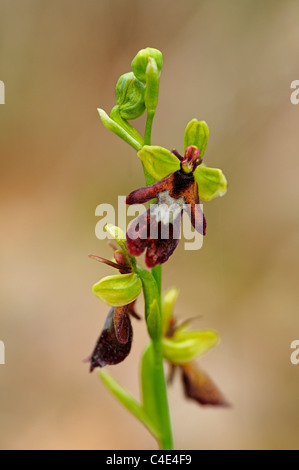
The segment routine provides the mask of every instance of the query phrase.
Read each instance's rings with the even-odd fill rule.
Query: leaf
[[[106,387],[123,406],[142,423],[157,440],[160,440],[160,436],[158,431],[152,420],[145,411],[144,409],[138,402],[129,392],[124,389],[105,371],[101,370],[98,374],[103,383]]]
[[[157,146],[145,146],[139,151],[138,156],[142,161],[145,168],[149,174],[157,180],[161,180],[170,174],[175,172],[180,169],[180,162],[178,158],[165,148]]]
[[[194,171],[194,176],[198,186],[198,192],[200,200],[205,201],[210,201],[216,197],[225,195],[227,188],[227,181],[224,175],[220,169],[211,168],[200,166]]]

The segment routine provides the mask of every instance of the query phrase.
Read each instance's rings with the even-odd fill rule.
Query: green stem
[[[158,288],[160,296],[161,298],[161,293],[162,275],[162,266],[160,265],[158,265],[152,269],[152,273],[156,281]]]
[[[153,362],[153,380],[154,386],[152,390],[154,405],[158,422],[157,424],[160,431],[160,436],[159,443],[161,450],[173,450],[173,440],[168,401],[167,388],[164,371],[163,362],[162,338],[158,339],[152,340]],[[161,306],[162,302],[161,297],[162,271],[161,264],[152,269],[152,274],[156,282],[158,290],[158,303],[161,315]],[[149,112],[148,111],[144,137],[144,145],[151,145],[151,137],[153,121],[155,112]],[[144,172],[147,186],[154,183],[153,178],[148,174],[144,167]],[[145,295],[145,303],[149,302],[149,300]],[[149,305],[145,305],[145,310],[149,310]]]
[[[151,137],[153,121],[155,114],[154,110],[150,112],[148,112],[147,117],[146,125],[145,129],[144,140],[144,145],[151,145]]]
[[[162,341],[160,340],[153,342],[154,364],[155,397],[157,413],[159,417],[160,430],[161,434],[160,441],[160,450],[173,450],[173,441],[169,410],[167,391],[167,387],[165,377],[163,365],[163,358]]]

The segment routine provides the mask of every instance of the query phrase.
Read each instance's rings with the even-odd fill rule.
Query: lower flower
[[[186,397],[194,400],[201,405],[220,406],[225,407],[230,406],[224,396],[206,372],[202,371],[194,361],[215,346],[219,340],[218,334],[214,331],[210,330],[191,330],[189,327],[190,319],[179,324],[173,314],[174,306],[178,296],[178,289],[172,288],[163,296],[162,305],[163,330],[164,334],[162,341],[163,347],[163,354],[170,367],[170,373],[168,383],[172,382],[176,370],[180,369],[181,373],[181,377]]]

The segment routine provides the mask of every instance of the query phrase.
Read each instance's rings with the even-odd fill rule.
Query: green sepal
[[[195,170],[194,175],[196,181],[198,186],[198,192],[200,200],[205,201],[210,201],[216,197],[225,195],[227,188],[227,182],[226,178],[223,173],[220,169],[213,168],[209,168],[201,165]]]
[[[124,274],[108,276],[104,278],[97,283],[92,287],[92,291],[96,296],[109,305],[114,307],[127,305],[137,299],[140,294],[142,289],[142,285],[141,281],[139,277],[136,273],[131,273],[127,274]]]
[[[163,352],[164,358],[175,364],[183,364],[191,361],[204,354],[219,342],[219,337],[216,332],[209,330],[189,331],[183,330],[179,330],[170,338],[163,338],[162,342],[163,346]]]
[[[144,146],[138,153],[139,158],[141,159],[144,166],[149,174],[157,180],[160,180],[172,173],[180,169],[180,162],[178,158],[165,148],[158,146]]]
[[[105,127],[121,138],[125,141],[137,151],[139,151],[142,147],[142,145],[136,140],[118,124],[113,120],[109,117],[105,111],[101,109],[98,109],[98,112],[103,123]]]
[[[163,336],[165,336],[169,330],[171,319],[173,315],[173,310],[179,294],[179,289],[175,287],[172,287],[165,292],[162,298],[162,312],[163,332]]]
[[[184,139],[184,151],[189,146],[195,146],[199,149],[201,158],[203,157],[208,143],[209,135],[209,129],[207,123],[204,121],[199,121],[196,119],[192,119],[188,124],[185,130]]]

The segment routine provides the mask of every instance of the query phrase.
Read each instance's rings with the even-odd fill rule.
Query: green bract
[[[112,238],[114,238],[120,247],[123,254],[128,265],[132,266],[132,257],[130,257],[127,246],[126,241],[126,235],[124,231],[118,227],[113,225],[114,224],[108,224],[105,226],[105,230],[110,234]]]
[[[162,298],[162,316],[163,332],[163,336],[165,336],[169,330],[171,318],[173,313],[174,307],[178,297],[179,293],[179,289],[175,287],[172,287],[166,291]]]
[[[126,120],[133,120],[139,118],[145,111],[145,104],[144,99],[145,91],[145,87],[135,76],[133,72],[129,72],[121,76],[118,81],[116,87],[116,92],[117,104],[119,107],[121,117]]]
[[[224,175],[220,169],[211,168],[200,166],[194,171],[194,176],[197,183],[198,187],[199,198],[204,201],[209,201],[213,199],[218,196],[224,196],[227,190],[227,181]]]
[[[148,112],[151,113],[155,112],[158,103],[159,87],[159,80],[160,74],[155,60],[149,57],[148,64],[146,70],[146,78],[145,101],[145,105]]]
[[[191,331],[181,330],[177,330],[173,337],[169,338],[163,338],[163,356],[173,364],[183,364],[191,361],[205,353],[219,342],[219,337],[216,332],[208,330]]]
[[[132,135],[119,124],[109,117],[106,112],[102,109],[99,108],[98,111],[103,124],[107,128],[115,134],[117,135],[125,141],[130,145],[137,151],[141,149],[143,144],[139,142],[136,138],[132,137]]]
[[[117,105],[112,108],[110,115],[110,118],[132,138],[136,142],[140,145],[140,149],[144,144],[144,142],[142,137],[136,129],[126,120],[122,117],[120,111],[120,107]]]
[[[160,180],[172,173],[180,169],[180,161],[171,152],[164,148],[159,146],[144,146],[138,154],[139,157],[142,161],[146,169],[156,180]]]
[[[196,119],[192,119],[188,124],[185,130],[184,139],[184,151],[189,146],[195,146],[199,149],[201,158],[202,158],[205,152],[207,145],[209,137],[209,129],[207,123],[204,121],[199,121]]]
[[[154,59],[157,65],[158,74],[160,76],[163,63],[163,58],[162,54],[159,50],[152,48],[147,48],[139,51],[133,60],[131,65],[134,73],[138,80],[146,84],[146,71],[148,64],[150,58]]]
[[[105,229],[117,242],[121,247],[127,251],[126,240],[126,235],[124,231],[120,228],[111,224],[107,224],[105,227]]]
[[[140,279],[138,275],[134,273],[124,274],[109,276],[104,278],[93,286],[92,292],[103,301],[109,305],[115,307],[127,305],[137,299],[141,292],[142,288],[142,284]]]

